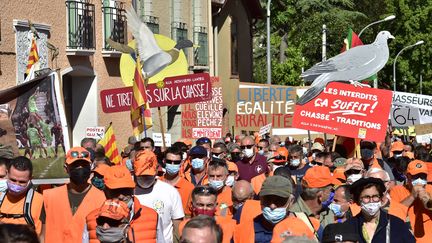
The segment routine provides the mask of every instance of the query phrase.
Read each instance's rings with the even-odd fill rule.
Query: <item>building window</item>
[[[94,4],[91,4],[91,0],[70,0],[66,1],[67,13],[68,29],[68,33],[67,48],[72,49],[95,49],[95,8]]]
[[[231,17],[231,74],[234,75],[238,75],[238,25],[236,19],[233,17]]]
[[[172,25],[172,29],[171,34],[172,39],[177,42],[181,40],[185,40],[188,39],[187,23],[177,22],[173,22]],[[188,58],[188,54],[187,51],[183,51],[187,59]]]
[[[104,0],[102,8],[104,24],[104,39],[103,50],[113,50],[107,43],[107,39],[109,38],[115,41],[123,44],[127,44],[127,25],[124,6],[122,2],[111,0]]]
[[[150,30],[155,34],[159,34],[159,19],[156,17],[148,15],[143,15],[145,16],[141,16],[142,21],[146,23]]]
[[[208,64],[208,39],[207,32],[205,27],[200,27],[196,26],[195,28],[194,26],[194,44],[195,42],[197,46],[199,46],[194,49],[194,60],[195,66],[207,66]]]
[[[159,20],[157,17],[153,16],[153,5],[152,0],[136,0],[135,4],[139,15],[140,15],[142,21],[147,24],[147,25],[151,31],[155,34],[159,34]]]

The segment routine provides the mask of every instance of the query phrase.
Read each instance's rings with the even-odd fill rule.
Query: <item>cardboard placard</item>
[[[420,135],[432,133],[432,124],[424,124],[420,125],[416,125],[415,127],[415,131],[417,135]]]
[[[153,84],[149,84],[146,91],[148,101],[151,108],[155,107],[170,106],[197,102],[206,101],[211,99],[211,84],[209,74],[205,73],[198,73],[200,74],[195,74],[172,77],[165,78],[163,83]],[[102,90],[100,93],[101,103],[103,112],[108,113],[127,111],[130,111],[130,107],[132,102],[132,87],[121,88]]]
[[[105,127],[87,127],[86,130],[86,137],[89,138],[102,139],[104,137],[105,133]]]
[[[222,86],[221,82],[218,77],[211,77],[212,89],[212,99],[208,101],[182,105],[182,138],[194,138],[207,137],[211,139],[217,139],[223,136],[222,132],[223,122],[223,107],[222,90]]]
[[[265,134],[270,133],[270,132],[272,128],[272,123],[270,123],[260,128],[259,132],[259,136],[261,136]]]
[[[237,130],[259,131],[260,128],[272,122],[272,128],[282,128],[291,127],[292,118],[294,113],[294,105],[296,97],[296,87],[285,86],[250,84],[241,84],[237,93],[237,103],[235,119],[235,126]]]
[[[409,126],[414,125],[421,124],[425,124],[432,123],[432,96],[416,94],[401,92],[393,92],[392,105],[395,108],[402,107],[410,111],[409,117],[407,113],[400,114],[400,110],[394,115],[391,111],[391,120],[397,120],[393,117],[397,116],[399,121],[402,122],[406,119]],[[404,126],[395,122],[395,124],[392,123],[393,126]]]
[[[364,139],[379,142],[384,141],[388,120],[392,97],[392,92],[387,90],[374,89],[370,88],[359,88],[352,85],[339,82],[330,82],[327,86],[318,96],[309,102],[303,105],[296,105],[293,126],[297,128],[323,132],[347,137]]]
[[[163,146],[162,133],[153,133],[152,135],[153,141],[154,139],[155,146]],[[170,147],[171,145],[171,134],[167,133],[164,133],[165,141],[165,147]]]
[[[403,127],[412,126],[418,124],[419,124],[420,120],[419,113],[419,109],[415,107],[408,107],[410,106],[405,107],[401,107],[393,106],[390,113],[391,123],[393,127]]]

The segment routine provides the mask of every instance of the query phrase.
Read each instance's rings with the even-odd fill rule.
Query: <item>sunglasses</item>
[[[192,193],[193,195],[200,194],[206,194],[217,195],[217,191],[213,187],[205,186],[197,186],[199,187],[195,187]]]
[[[355,169],[351,169],[345,172],[346,175],[359,174],[361,173],[361,170]]]
[[[242,149],[247,149],[245,148],[249,149],[253,148],[255,145],[243,145],[239,147]]]
[[[212,152],[212,155],[218,156],[224,152],[215,153],[217,152]]]
[[[97,225],[103,226],[105,223],[109,225],[111,227],[118,227],[122,224],[122,220],[117,220],[106,217],[101,216],[96,219]]]
[[[260,150],[262,150],[266,147],[259,146],[256,147]]]
[[[273,159],[280,160],[286,160],[286,157],[281,155],[279,155],[272,158],[275,158]]]
[[[90,158],[90,153],[85,151],[83,152],[75,151],[71,151],[70,153],[70,157],[75,158]]]
[[[314,165],[322,165],[322,163],[320,162],[312,161],[311,164]]]
[[[179,164],[183,161],[181,160],[173,160],[165,159],[165,163],[168,164]]]

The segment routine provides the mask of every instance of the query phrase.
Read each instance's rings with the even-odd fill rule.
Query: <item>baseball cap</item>
[[[234,162],[226,161],[228,166],[228,171],[232,172],[233,171],[238,172],[238,168],[236,164]]]
[[[407,173],[411,174],[412,175],[420,174],[421,173],[428,174],[428,171],[426,163],[420,160],[414,160],[409,163],[407,169]]]
[[[196,142],[197,146],[199,144],[210,143],[211,145],[211,140],[209,138],[205,137],[203,137],[199,138]]]
[[[364,165],[362,161],[359,159],[355,158],[351,158],[346,161],[345,170],[346,171],[350,170],[351,169],[362,170],[364,169]]]
[[[405,156],[411,159],[414,159],[414,153],[412,152],[403,152],[403,156]]]
[[[355,228],[352,224],[346,223],[336,223],[334,224],[330,224],[326,226],[323,232],[323,236],[322,241],[323,243],[342,242],[359,242],[360,240]]]
[[[195,146],[190,149],[189,154],[191,156],[207,156],[207,151],[204,147],[200,146]]]
[[[318,138],[315,138],[313,142],[315,142],[313,143],[317,142],[323,145],[324,143],[324,139],[320,137],[316,137]]]
[[[178,142],[182,142],[188,146],[192,146],[192,140],[186,138],[182,138],[177,141]]]
[[[96,168],[93,169],[93,172],[95,172],[103,176],[105,175],[106,171],[110,166],[106,165],[108,164],[100,163],[102,164],[98,164],[96,167]]]
[[[318,142],[317,142],[313,143],[313,144],[311,148],[311,150],[318,150],[322,152],[324,151],[324,148],[322,144]]]
[[[107,199],[103,204],[99,211],[98,217],[104,217],[116,220],[119,220],[128,219],[130,211],[126,203],[117,199]]]
[[[86,149],[82,147],[73,147],[67,152],[66,157],[65,163],[68,165],[69,165],[79,160],[82,161],[86,161],[90,164],[92,163],[90,159],[90,152]]]
[[[286,147],[281,147],[277,149],[275,153],[273,162],[276,163],[286,162],[288,159],[288,155],[289,153]]]
[[[133,180],[130,171],[124,166],[120,165],[116,165],[114,166],[108,167],[105,172],[104,179],[104,183],[106,187],[110,189],[127,188],[135,188],[135,184]]]
[[[302,182],[304,182],[306,187],[311,188],[320,188],[325,187],[329,185],[333,185],[338,184],[338,181],[332,176],[330,171],[328,167],[324,166],[316,166],[309,168],[306,172],[304,178],[303,176]]]
[[[343,181],[344,183],[346,180],[345,170],[344,167],[337,167],[333,172],[333,178],[337,179],[338,182],[339,183],[335,185],[341,185]],[[336,179],[335,182],[336,184]]]
[[[340,158],[336,158],[333,163],[335,167],[345,167],[347,159],[342,157],[338,157]]]
[[[151,175],[153,176],[157,174],[157,159],[155,154],[151,151],[145,150],[143,150],[136,154],[133,164],[134,170],[136,176],[145,175]]]
[[[266,178],[262,185],[261,190],[259,193],[259,196],[276,195],[284,198],[288,198],[292,193],[292,186],[291,181],[287,178],[281,176],[275,175],[276,176],[271,176]]]
[[[396,141],[392,144],[391,149],[390,151],[392,152],[397,151],[403,151],[404,147],[404,144],[400,141]]]

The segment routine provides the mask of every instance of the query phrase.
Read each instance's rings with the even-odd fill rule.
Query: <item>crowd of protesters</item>
[[[284,142],[277,136],[253,136],[228,134],[223,138],[214,141],[204,137],[195,140],[181,139],[167,148],[156,147],[151,137],[138,140],[131,136],[121,154],[123,159],[120,164],[114,164],[106,157],[104,149],[93,139],[84,138],[80,146],[71,148],[65,156],[64,167],[69,176],[70,182],[63,185],[36,187],[31,182],[33,169],[31,160],[23,156],[14,157],[9,148],[0,148],[0,242],[45,242],[49,243],[66,242],[180,242],[184,243],[201,242],[215,243],[272,242],[430,242],[432,237],[432,162],[429,145],[404,142],[399,138],[387,136],[386,141],[380,144],[369,141],[361,141],[357,147],[347,143],[335,144],[320,138],[304,143],[287,138]]]

